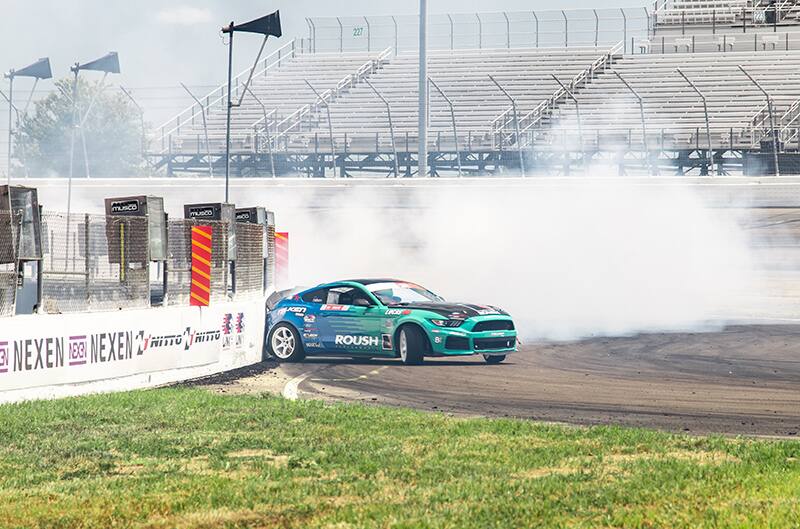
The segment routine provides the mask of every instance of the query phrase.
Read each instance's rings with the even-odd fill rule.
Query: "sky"
[[[199,95],[203,95],[224,81],[227,51],[218,31],[229,20],[243,22],[280,8],[285,37],[270,42],[266,51],[272,51],[295,36],[308,35],[305,17],[415,14],[418,8],[417,0],[277,0],[265,1],[243,0],[135,0],[2,0],[4,14],[0,18],[0,70],[18,69],[41,57],[50,56],[56,78],[69,75],[69,66],[76,61],[87,62],[110,51],[119,51],[122,73],[109,81],[131,89],[154,123],[188,105],[188,97],[178,85],[183,82]],[[428,0],[430,13],[459,13],[591,8],[600,6],[587,0],[562,0],[557,6],[546,0]],[[252,62],[261,40],[253,34],[237,40],[235,72],[242,71]],[[641,7],[645,3],[639,0],[615,0],[616,7]],[[5,136],[7,113],[0,113],[0,138]],[[27,80],[20,79],[16,86],[19,97],[29,85]],[[44,83],[40,95],[52,88],[52,84]],[[2,81],[0,88],[5,92],[9,84]]]

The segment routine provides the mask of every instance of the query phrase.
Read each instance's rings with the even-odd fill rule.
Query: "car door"
[[[330,287],[328,295],[328,303],[324,304],[320,309],[321,328],[325,329],[323,341],[326,350],[349,355],[355,355],[374,356],[380,354],[382,349],[382,341],[381,330],[383,312],[372,296],[359,287],[347,285]]]

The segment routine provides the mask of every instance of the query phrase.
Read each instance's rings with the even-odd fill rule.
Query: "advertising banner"
[[[264,308],[260,301],[226,303],[207,308],[171,307],[104,313],[21,316],[0,320],[0,392],[19,389],[90,382],[147,373],[208,365],[220,362],[225,356],[260,361],[263,342]]]

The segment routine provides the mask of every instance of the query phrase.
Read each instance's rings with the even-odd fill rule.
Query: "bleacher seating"
[[[275,112],[268,119],[273,127],[303,106],[316,100],[316,96],[306,83],[306,79],[320,93],[335,85],[341,80],[378,56],[377,52],[301,54],[260,76],[254,78],[251,88],[269,113]],[[254,126],[262,127],[264,112],[259,102],[247,92],[241,106],[236,108],[232,114],[232,150],[251,151],[254,147]],[[203,152],[204,132],[202,118],[195,118],[192,124],[185,125],[173,140],[173,151]],[[224,100],[209,110],[208,117],[209,142],[213,152],[221,152],[224,146],[226,119]],[[234,86],[238,90],[242,86]]]
[[[800,52],[771,52],[647,55],[625,56],[613,67],[643,98],[649,146],[685,149],[697,144],[706,147],[704,108],[701,99],[675,69],[680,68],[707,97],[710,126],[715,150],[728,146],[733,133],[734,145],[750,145],[753,141],[744,134],[754,117],[766,105],[765,96],[736,66],[741,65],[773,96],[775,116],[782,116],[800,96]],[[614,74],[606,73],[578,92],[585,147],[608,149],[631,143],[640,147],[642,128],[638,101]],[[556,111],[550,130],[542,130],[538,140],[548,143],[560,142],[566,137],[568,143],[577,143],[578,121],[574,105],[567,101]]]
[[[553,94],[558,87],[551,74],[567,82],[608,51],[604,48],[581,48],[557,49],[550,48],[435,51],[429,56],[429,76],[453,102],[459,134],[459,147],[475,146],[490,139],[492,121],[510,106],[510,102],[490,79],[490,74],[515,98],[521,114],[531,110]],[[353,88],[348,94],[331,105],[331,116],[337,150],[344,150],[346,133],[348,152],[374,151],[377,141],[381,150],[387,152],[391,139],[386,107],[365,82]],[[368,79],[390,104],[397,143],[405,150],[406,134],[410,139],[409,150],[416,151],[418,116],[418,56],[413,53],[401,53]],[[446,149],[453,149],[453,129],[450,106],[432,86],[430,92],[430,141]],[[307,124],[307,132],[293,134],[289,148],[307,149],[312,137],[322,144],[321,150],[329,151],[329,130],[326,113],[320,112],[317,121]]]

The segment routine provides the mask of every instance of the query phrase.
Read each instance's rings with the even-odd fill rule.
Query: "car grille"
[[[489,338],[485,339],[474,339],[474,349],[477,351],[498,350],[505,349],[513,349],[515,342],[515,338]]]
[[[476,323],[473,328],[473,332],[502,331],[510,331],[515,329],[513,321],[508,320],[491,320],[487,321],[483,321]]]
[[[466,337],[452,336],[448,336],[445,343],[445,348],[449,350],[459,350],[464,351],[470,349],[469,345],[469,341]]]

